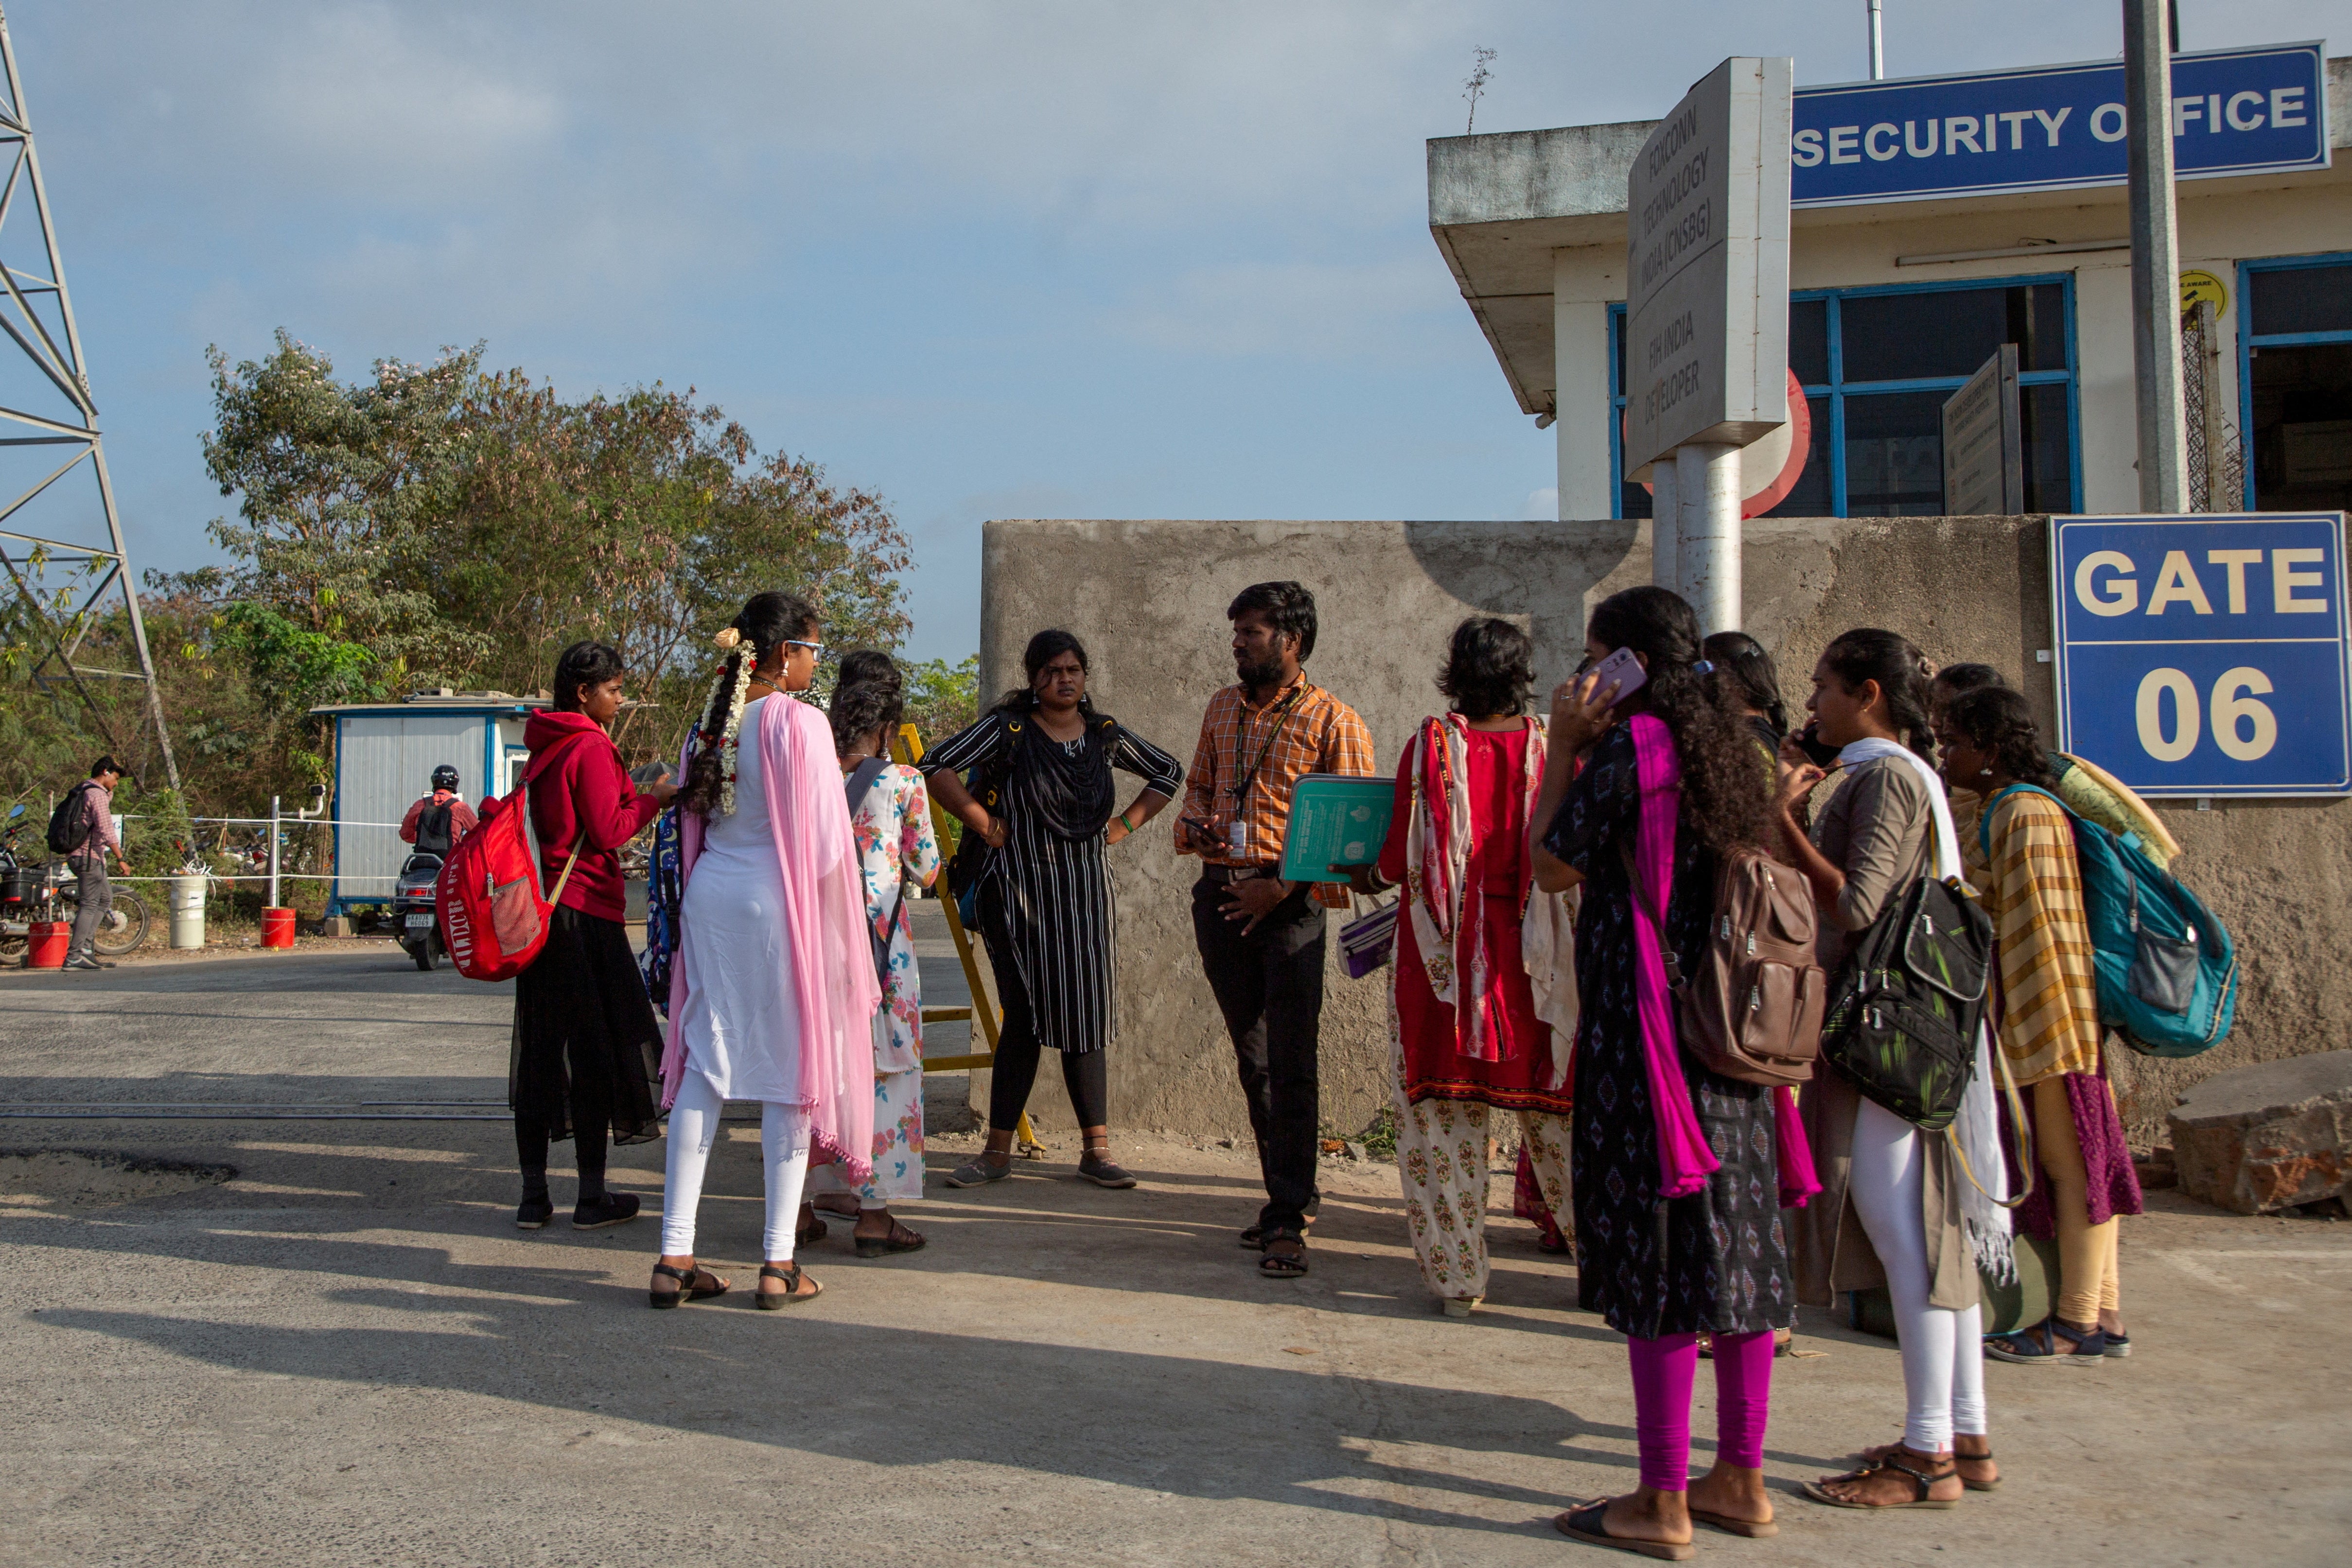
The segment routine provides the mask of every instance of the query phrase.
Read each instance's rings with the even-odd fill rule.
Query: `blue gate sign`
[[[2347,676],[2344,513],[2056,517],[2051,542],[2059,748],[2099,765],[2144,796],[2336,796],[2352,791],[2352,676]]]
[[[2113,60],[1962,75],[1937,76],[1801,89],[1793,94],[1791,205],[1801,207],[1921,199],[1971,193],[2060,189],[2126,183],[2125,68]],[[2173,128],[2178,178],[2327,168],[2330,162],[2323,44],[2310,43],[2173,56]]]

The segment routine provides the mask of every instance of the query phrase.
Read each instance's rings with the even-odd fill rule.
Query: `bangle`
[[[1117,819],[1126,830],[1128,834],[1131,835],[1139,831],[1136,825],[1129,821],[1128,811],[1122,810],[1118,815]]]

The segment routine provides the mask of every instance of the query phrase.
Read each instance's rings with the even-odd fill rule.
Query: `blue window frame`
[[[2352,508],[2352,252],[2240,262],[2238,269],[2240,430],[2243,455],[2243,507],[2248,510],[2332,510]]]
[[[2081,508],[2080,418],[2073,274],[2063,274],[1791,292],[1790,358],[1805,392],[1812,425],[1811,455],[1796,486],[1770,516],[1935,515],[1942,510],[1939,406],[2005,340],[2021,344],[2020,390],[2027,450],[2028,511],[2078,512]],[[1610,451],[1612,475],[1622,472],[1624,305],[1610,305]],[[1649,516],[1648,492],[1619,478],[1612,497],[1612,517]]]

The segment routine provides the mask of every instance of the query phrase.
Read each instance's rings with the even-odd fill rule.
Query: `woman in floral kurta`
[[[923,779],[913,768],[893,763],[885,768],[851,810],[870,923],[877,938],[887,940],[887,966],[881,977],[883,1000],[875,1026],[875,1110],[872,1178],[853,1186],[831,1164],[810,1172],[811,1194],[855,1195],[861,1215],[856,1242],[862,1257],[912,1249],[921,1239],[887,1215],[888,1201],[921,1197],[924,1152],[919,977],[909,910],[900,890],[904,882],[930,886],[941,865]],[[851,754],[843,758],[846,770],[864,758]]]

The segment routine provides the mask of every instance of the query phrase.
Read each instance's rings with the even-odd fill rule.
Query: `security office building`
[[[2004,343],[2016,344],[2027,512],[2121,513],[2138,509],[2121,61],[1798,89],[1793,111],[1789,336],[1791,427],[1749,451],[1745,486],[1765,516],[1924,516],[1942,514],[1941,404]],[[2352,172],[2332,167],[2352,120],[2352,63],[2307,44],[2174,57],[2173,106],[2192,506],[2200,511],[2352,509]],[[1525,413],[1555,421],[1560,517],[1648,517],[1648,490],[1622,477],[1628,170],[1654,121],[1436,139],[1428,143],[1431,229]]]

